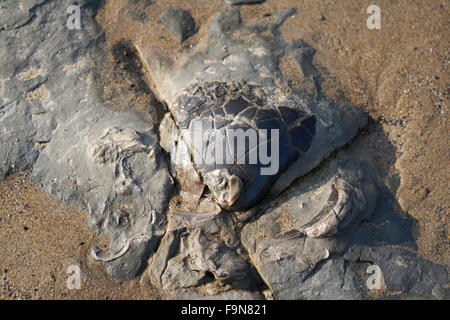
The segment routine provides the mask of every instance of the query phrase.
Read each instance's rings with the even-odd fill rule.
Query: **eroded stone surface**
[[[17,171],[33,167],[32,180],[46,191],[89,211],[91,227],[109,236],[111,243],[108,249],[92,248],[91,255],[102,262],[111,276],[125,280],[140,275],[150,257],[147,273],[153,283],[180,298],[197,299],[262,299],[273,295],[275,299],[373,298],[367,284],[367,267],[376,263],[383,273],[384,285],[381,297],[387,297],[395,291],[397,297],[425,297],[448,298],[448,273],[444,267],[419,258],[415,255],[410,220],[398,216],[388,205],[390,199],[378,184],[375,169],[340,153],[331,154],[352,140],[366,123],[366,116],[356,108],[338,104],[319,95],[320,90],[312,83],[312,93],[304,95],[284,83],[278,60],[282,54],[291,54],[304,76],[314,75],[313,56],[314,50],[302,41],[287,43],[280,40],[279,25],[297,10],[290,8],[275,15],[272,23],[250,26],[242,23],[238,7],[219,13],[210,27],[205,46],[168,68],[154,52],[140,50],[151,70],[159,95],[171,108],[161,124],[161,142],[151,123],[144,122],[134,115],[113,112],[104,106],[93,84],[92,66],[103,61],[103,33],[93,19],[101,1],[78,0],[83,12],[83,30],[67,30],[65,12],[71,1],[36,1],[17,6],[15,1],[3,1],[0,16],[0,132],[0,178]],[[225,173],[196,167],[191,160],[189,136],[180,132],[190,128],[186,115],[208,122],[214,130],[250,120],[276,120],[280,128],[292,123],[294,131],[286,130],[290,137],[300,137],[305,130],[310,134],[289,144],[298,146],[298,159],[290,159],[275,181],[263,182],[239,176],[242,186]],[[215,197],[233,205],[236,195],[252,182],[262,194],[257,199],[272,199],[245,213],[225,212],[213,204],[213,194],[208,194],[203,179],[208,177],[216,187]],[[174,187],[169,167],[183,190],[177,196],[184,204],[167,209]],[[207,94],[212,87],[214,94],[203,101],[192,99],[198,89]],[[228,85],[238,87],[235,94],[224,92],[220,89]],[[315,233],[316,222],[332,222]],[[172,162],[168,164],[161,147],[169,151]],[[129,1],[144,7],[152,1]],[[211,110],[199,110],[208,103]],[[315,118],[314,127],[308,120]]]
[[[248,26],[241,23],[239,9],[229,9],[221,12],[211,25],[208,38],[203,48],[188,55],[180,64],[167,69],[152,66],[163,66],[163,62],[157,62],[158,56],[144,51],[160,96],[168,103],[171,116],[161,123],[160,130],[166,149],[172,156],[172,162],[177,173],[184,172],[194,161],[194,169],[214,194],[221,207],[230,210],[245,210],[253,206],[267,195],[274,197],[284,190],[297,178],[307,173],[315,167],[334,150],[348,143],[368,121],[361,110],[324,99],[313,101],[290,92],[278,68],[279,55],[295,52],[299,54],[305,51],[305,42],[285,43],[277,38],[278,29],[285,19],[296,12],[295,8],[290,8],[278,14],[276,21],[264,26]],[[266,149],[279,147],[279,156],[276,164],[263,165],[260,156],[262,147]],[[256,138],[245,143],[244,152],[240,152],[238,144],[243,142],[230,137],[230,130],[256,133]],[[217,170],[221,170],[225,186],[218,188],[211,176],[217,176]],[[272,139],[271,135],[274,128],[279,135]],[[217,141],[222,141],[223,148],[217,148]],[[236,40],[233,35],[239,32],[240,36]],[[261,34],[269,30],[270,36]],[[180,141],[179,146],[171,142]],[[182,154],[179,160],[175,155]],[[182,153],[176,149],[182,147]],[[275,147],[273,141],[279,143]]]
[[[8,10],[18,14],[9,17],[0,34],[1,50],[6,50],[1,61],[2,66],[0,122],[2,133],[0,137],[0,177],[34,166],[31,180],[40,185],[50,194],[58,195],[61,199],[75,203],[78,207],[89,211],[91,225],[100,232],[107,234],[112,240],[107,253],[94,248],[93,255],[103,261],[111,275],[118,278],[127,279],[134,277],[144,265],[162,235],[161,222],[172,188],[172,181],[151,126],[130,115],[118,115],[105,108],[96,91],[93,79],[92,67],[97,57],[102,54],[102,32],[93,19],[99,5],[98,1],[79,1],[83,16],[83,30],[71,30],[66,27],[66,9],[72,4],[68,1],[29,1],[29,6],[19,6],[14,2],[1,3]],[[8,18],[2,7],[2,19]],[[13,16],[21,16],[17,22]]]
[[[377,197],[376,190],[369,173],[365,173],[363,169],[356,163],[333,161],[328,167],[294,185],[284,199],[275,206],[269,208],[254,222],[247,223],[242,232],[242,242],[263,279],[269,286],[277,299],[302,299],[315,298],[310,286],[327,288],[331,293],[319,290],[321,298],[331,298],[340,290],[339,296],[351,298],[358,298],[361,294],[352,282],[347,283],[341,287],[337,285],[344,282],[343,276],[346,272],[342,259],[333,258],[342,254],[347,246],[352,243],[352,237],[361,220],[369,218],[373,211]],[[336,237],[326,237],[317,239],[306,236],[304,232],[305,226],[333,208],[338,201],[335,187],[336,175],[346,176],[347,181],[367,195],[367,209],[359,214],[350,229],[340,232]],[[328,271],[317,271],[322,269],[327,270],[332,269],[337,278],[333,282],[326,284],[332,276]]]
[[[0,78],[0,178],[18,171],[31,168],[41,151],[50,140],[54,131],[59,124],[70,118],[85,95],[87,90],[86,81],[78,81],[88,74],[89,66],[88,61],[102,33],[97,24],[91,22],[99,4],[94,1],[81,1],[80,6],[84,11],[86,22],[82,32],[70,31],[66,26],[66,9],[72,4],[68,1],[29,1],[19,6],[16,1],[2,1],[0,19],[0,54],[2,58],[0,62],[1,73]]]
[[[161,225],[173,184],[155,135],[146,124],[131,116],[118,116],[101,106],[87,103],[80,106],[80,111],[58,129],[34,166],[31,180],[40,183],[48,193],[58,195],[61,199],[74,202],[77,206],[90,212],[90,224],[110,237],[112,241],[107,253],[94,251],[94,256],[104,262],[112,275],[119,278],[130,278],[136,275],[142,263],[156,245],[163,232]],[[131,259],[133,250],[139,250],[143,253]],[[129,269],[125,270],[124,261],[128,261]],[[116,264],[119,271],[112,266]]]
[[[161,244],[156,254],[151,259],[149,270],[150,278],[165,289],[173,292],[177,295],[184,296],[189,292],[194,296],[232,294],[232,292],[245,290],[252,291],[258,288],[258,279],[242,254],[242,250],[234,224],[230,216],[222,213],[208,214],[195,214],[175,211],[170,214],[167,232],[161,241]]]
[[[382,217],[389,212],[375,211],[377,200],[377,189],[373,181],[373,171],[359,164],[346,161],[332,161],[327,168],[318,171],[291,187],[289,192],[254,221],[246,224],[242,231],[242,241],[259,273],[274,294],[276,299],[357,299],[373,297],[371,289],[367,284],[368,278],[368,266],[375,265],[380,268],[385,283],[379,289],[389,296],[389,292],[395,292],[406,297],[430,297],[441,298],[446,295],[445,285],[449,279],[445,267],[418,258],[413,252],[407,238],[402,238],[399,233],[404,233],[405,222],[392,220],[392,217]],[[305,236],[302,229],[322,213],[324,202],[330,201],[328,208],[333,208],[337,200],[333,186],[336,172],[346,176],[350,184],[360,189],[366,196],[367,210],[357,218],[349,228],[340,232],[337,236],[316,239]],[[379,244],[382,239],[389,239],[386,233],[399,235],[396,241],[392,237],[389,243]]]

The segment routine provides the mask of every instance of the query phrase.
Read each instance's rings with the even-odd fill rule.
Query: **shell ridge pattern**
[[[182,92],[176,99],[170,110],[174,118],[176,126],[182,130],[187,130],[190,134],[201,133],[201,150],[197,150],[192,141],[188,143],[191,154],[198,152],[201,161],[194,166],[206,182],[205,176],[214,170],[225,170],[241,179],[245,189],[256,189],[254,190],[244,190],[243,195],[239,198],[241,202],[232,209],[249,207],[267,191],[268,183],[275,180],[287,167],[309,149],[315,134],[316,119],[314,115],[306,111],[296,110],[284,105],[282,100],[287,98],[278,92],[269,97],[267,93],[274,91],[246,83],[245,81],[228,83],[216,81],[202,83]],[[261,163],[253,161],[263,152],[259,149],[264,147],[268,157],[274,153],[271,149],[272,137],[272,130],[278,130],[278,143],[279,168],[273,177],[262,177],[258,171],[262,167]],[[225,149],[221,155],[216,154],[216,139],[223,137],[222,145]],[[224,162],[228,157],[232,159],[232,163]],[[242,133],[244,137],[236,137]],[[244,142],[244,146],[238,144]]]

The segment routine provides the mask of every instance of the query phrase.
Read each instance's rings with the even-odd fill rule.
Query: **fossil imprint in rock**
[[[239,8],[233,8],[220,13],[210,27],[206,45],[198,45],[201,49],[189,53],[177,64],[165,60],[155,49],[137,48],[149,68],[158,96],[168,105],[169,111],[160,124],[161,146],[171,154],[172,167],[184,191],[198,199],[204,193],[206,185],[219,205],[225,210],[240,211],[250,209],[263,200],[275,197],[291,185],[293,181],[309,172],[333,151],[349,142],[366,123],[366,116],[358,109],[323,100],[319,101],[303,98],[288,86],[279,67],[281,56],[293,53],[307,61],[312,49],[302,41],[284,43],[278,39],[279,28],[287,18],[295,13],[295,9],[290,8],[278,14],[275,22],[262,26],[246,26],[241,23]],[[333,209],[314,225],[305,228],[306,234],[312,237],[320,237],[333,234],[339,224],[346,225],[364,210],[364,196],[360,190],[349,185],[342,176],[336,186],[339,196]],[[240,34],[238,38],[233,35],[238,29]]]
[[[215,290],[228,286],[234,290],[246,284],[253,291],[261,279],[252,280],[255,268],[264,268],[265,258],[257,265],[252,249],[242,242],[239,229],[248,227],[247,218],[260,208],[272,205],[279,196],[291,193],[294,181],[304,181],[320,195],[309,206],[293,213],[298,221],[288,235],[299,233],[308,238],[325,238],[335,234],[371,213],[373,201],[369,180],[355,179],[354,170],[337,170],[312,185],[308,174],[335,151],[350,142],[367,123],[367,117],[361,110],[345,104],[338,104],[317,94],[304,94],[286,80],[280,64],[284,57],[295,57],[293,66],[305,74],[314,72],[312,57],[314,50],[303,41],[283,42],[279,28],[296,10],[287,9],[274,16],[273,22],[262,25],[246,25],[241,22],[239,7],[221,11],[214,18],[202,43],[183,53],[177,62],[169,62],[157,48],[136,45],[136,51],[151,74],[152,85],[158,98],[167,105],[168,111],[158,125],[159,136],[147,124],[135,119],[133,115],[117,114],[90,104],[61,127],[34,167],[33,178],[51,191],[62,193],[64,199],[73,199],[89,210],[91,225],[111,238],[108,249],[92,248],[91,255],[105,266],[111,276],[126,280],[137,276],[148,263],[148,273],[158,286],[174,291],[201,287],[205,284],[216,283]],[[172,198],[173,184],[169,169],[182,190]],[[54,183],[69,172],[70,176],[59,186]],[[61,159],[50,168],[47,164],[54,158]],[[168,152],[169,167],[161,147]],[[276,256],[290,256],[281,250]],[[180,199],[181,207],[173,206]]]
[[[150,72],[155,95],[169,107],[159,126],[159,145],[169,154],[170,170],[180,185],[180,193],[171,199],[181,205],[166,205],[172,189],[161,150],[155,145],[151,146],[139,128],[108,127],[92,136],[87,153],[94,170],[109,172],[114,182],[106,194],[101,207],[89,208],[94,223],[101,226],[114,239],[106,251],[94,247],[91,252],[92,257],[102,262],[112,276],[127,279],[135,277],[148,258],[148,273],[153,283],[181,296],[194,288],[198,294],[216,295],[227,291],[230,296],[240,289],[248,293],[257,289],[261,282],[253,267],[258,268],[263,279],[265,263],[274,260],[269,253],[273,251],[277,258],[292,255],[283,249],[265,248],[259,261],[249,244],[246,220],[261,208],[268,205],[297,180],[307,175],[336,150],[350,142],[367,123],[367,116],[359,109],[332,101],[321,96],[312,97],[300,92],[285,79],[280,63],[284,56],[295,56],[298,67],[312,73],[312,48],[302,41],[287,43],[279,39],[279,28],[296,10],[290,9],[280,12],[273,23],[256,26],[242,25],[239,7],[220,12],[212,22],[205,42],[184,53],[178,63],[168,61],[155,47],[136,46],[136,51]],[[312,187],[318,195],[308,208],[300,210],[291,218],[301,221],[286,232],[280,231],[281,237],[299,234],[308,238],[328,238],[371,214],[375,197],[371,180],[359,177],[360,169],[342,170],[340,164],[331,176],[324,177]],[[318,263],[324,256],[321,249],[302,258]],[[144,180],[143,174],[149,179],[162,180],[162,184]],[[304,252],[313,250],[307,243]],[[246,240],[240,239],[240,227]],[[146,166],[154,173],[144,173]],[[270,287],[272,281],[264,279]]]

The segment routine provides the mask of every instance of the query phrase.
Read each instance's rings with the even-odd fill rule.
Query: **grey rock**
[[[184,42],[186,40],[192,36],[197,32],[194,18],[192,16],[189,11],[179,8],[169,8],[162,13],[158,19],[158,22],[166,27],[176,36],[180,43]]]
[[[33,169],[31,180],[41,185],[46,192],[58,195],[61,199],[75,203],[81,209],[87,209],[90,214],[90,225],[109,236],[112,241],[107,252],[93,250],[93,255],[107,266],[111,274],[122,279],[134,278],[142,263],[131,263],[140,259],[144,261],[148,258],[148,253],[153,251],[163,233],[161,224],[171,192],[172,182],[155,136],[148,124],[142,122],[133,116],[117,115],[88,99],[80,104],[78,113],[73,114],[73,118],[61,125],[55,132],[51,141],[39,157]]]
[[[327,300],[332,299],[351,300],[367,298],[366,291],[363,286],[364,284],[360,276],[365,271],[358,264],[349,262],[342,258],[336,259],[328,259],[319,264],[313,272],[299,283],[297,289],[290,288],[287,290],[280,292],[280,299],[323,299]]]
[[[335,256],[339,256],[351,242],[360,221],[369,217],[373,212],[377,198],[377,192],[370,176],[359,164],[350,162],[332,161],[327,167],[303,178],[300,182],[292,186],[286,196],[281,198],[277,203],[272,205],[259,217],[253,222],[247,223],[242,230],[242,242],[261,276],[272,291],[276,299],[298,299],[331,298],[336,296],[352,298],[358,297],[359,293],[353,290],[355,285],[351,282],[341,286],[346,271],[342,260],[329,259]],[[314,239],[306,236],[301,230],[325,210],[330,210],[336,200],[333,196],[333,183],[336,172],[346,177],[350,183],[361,188],[367,196],[367,210],[354,221],[351,227],[335,236],[318,239]],[[315,288],[322,288],[317,290],[319,296],[314,296]],[[329,201],[328,207],[323,205]],[[335,276],[333,281],[329,280]]]
[[[222,214],[203,214],[194,214],[174,211],[169,216],[168,231],[164,236],[157,251],[150,260],[148,272],[152,282],[180,297],[187,298],[187,297],[222,296],[234,295],[239,291],[245,296],[249,294],[242,291],[252,289],[256,294],[257,284],[248,263],[238,254],[239,242],[237,236],[233,230],[233,224],[229,216]]]
[[[59,123],[71,116],[70,110],[76,110],[77,106],[84,97],[87,83],[77,80],[88,74],[88,60],[101,36],[101,31],[95,23],[89,23],[95,14],[95,1],[79,1],[85,23],[82,30],[69,30],[66,26],[66,10],[72,3],[68,1],[27,1],[19,6],[16,1],[3,1],[0,16],[0,56],[0,68],[2,72],[0,80],[0,125],[1,129],[0,140],[0,179],[12,173],[31,168],[45,144],[49,142],[53,132]]]
[[[109,275],[114,278],[124,280],[128,280],[133,278],[137,275],[141,274],[145,269],[147,267],[146,260],[153,253],[156,248],[157,237],[153,237],[152,239],[145,239],[142,241],[136,241],[132,243],[128,251],[122,256],[116,259],[103,263]],[[149,242],[152,241],[153,243]]]
[[[331,160],[326,166],[305,177],[290,188],[287,193],[257,216],[254,222],[247,223],[242,230],[242,241],[260,275],[277,299],[370,299],[374,297],[367,283],[368,267],[375,264],[381,269],[383,280],[383,292],[378,294],[378,298],[390,299],[394,298],[445,298],[449,296],[444,284],[448,283],[448,273],[445,267],[420,258],[416,255],[411,234],[412,223],[392,212],[392,208],[380,206],[380,202],[385,203],[393,203],[385,199],[377,200],[377,190],[372,177],[375,173],[372,169],[347,161]],[[364,215],[359,216],[348,229],[342,231],[336,236],[314,239],[305,236],[301,229],[315,219],[315,215],[319,214],[324,202],[332,192],[330,176],[341,170],[347,170],[346,176],[351,183],[362,188],[367,196],[368,208]],[[382,192],[381,197],[386,197]]]
[[[15,1],[2,1],[1,7],[2,11],[2,15],[0,17],[0,31],[8,31],[21,28],[32,21],[36,17],[35,10],[46,1],[44,0],[37,1],[28,1],[22,5],[18,7]]]
[[[404,293],[424,298],[433,296],[436,298],[448,298],[448,289],[445,288],[449,281],[448,272],[445,267],[418,257],[414,252],[396,247],[385,246],[381,247],[365,247],[361,248],[361,252],[360,261],[368,261],[378,265],[383,275],[384,283],[387,290],[391,291]]]
[[[284,20],[296,12],[296,8],[289,8],[278,14],[276,21],[266,25],[264,31],[241,24],[239,7],[224,11],[212,22],[207,43],[188,55],[180,66],[164,69],[164,63],[158,59],[159,55],[143,51],[152,72],[159,95],[169,105],[170,115],[160,125],[162,141],[178,142],[162,146],[172,155],[172,163],[177,173],[195,170],[200,174],[197,180],[186,185],[198,184],[201,178],[212,192],[220,206],[227,210],[246,210],[259,202],[264,196],[275,197],[289,186],[293,181],[309,172],[332,152],[349,142],[368,121],[362,110],[346,105],[340,105],[325,99],[317,101],[308,100],[298,95],[287,93],[281,84],[286,83],[277,65],[280,55],[307,49],[297,44],[285,43],[277,37],[277,33]],[[271,171],[259,162],[254,165],[247,162],[241,165],[236,163],[264,145],[265,141],[259,133],[255,147],[247,144],[243,153],[229,141],[229,129],[256,132],[261,129],[277,129],[280,135],[280,154],[278,166],[273,173],[263,174],[263,170]],[[199,131],[195,127],[198,122],[202,125],[202,142],[196,146],[194,133]],[[218,154],[215,141],[226,136],[224,152]],[[193,157],[196,168],[186,168],[187,157]],[[244,35],[237,40],[232,37],[238,28]],[[174,154],[184,154],[186,149],[191,154],[178,159]],[[302,64],[310,63],[312,68],[312,59],[306,59]],[[235,161],[221,164],[230,157]],[[226,182],[225,186],[215,183],[222,180]],[[269,29],[271,36],[261,35]],[[187,178],[178,175],[179,181]],[[183,153],[176,150],[182,147]],[[218,124],[219,119],[225,124]]]

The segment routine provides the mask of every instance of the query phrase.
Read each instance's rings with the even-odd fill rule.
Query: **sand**
[[[448,47],[449,27],[449,1],[399,1],[377,0],[376,4],[381,8],[381,30],[368,30],[366,9],[374,1],[317,1],[269,0],[262,4],[242,7],[242,18],[245,24],[272,18],[266,15],[291,6],[299,7],[299,12],[282,26],[284,40],[303,39],[317,50],[313,63],[324,73],[323,93],[337,100],[345,100],[368,111],[374,121],[351,148],[363,147],[370,151],[387,186],[395,196],[398,214],[415,219],[414,235],[420,256],[448,266],[450,262],[449,185],[449,143],[448,102],[449,86],[448,67],[450,55]],[[86,257],[92,244],[107,246],[107,239],[96,236],[87,224],[87,214],[57,201],[26,181],[25,173],[0,182],[0,299],[156,299],[170,297],[148,286],[148,281],[138,279],[125,283],[108,278],[103,268]],[[145,9],[146,18],[143,23],[132,19],[125,8],[127,1],[108,1],[98,16],[98,20],[106,30],[108,45],[112,47],[119,40],[130,40],[138,46],[158,45],[167,56],[176,60],[185,46],[195,45],[204,37],[209,22],[218,8],[227,7],[220,1],[174,0],[169,3],[174,7],[179,6],[190,10],[200,28],[198,33],[182,45],[162,26],[156,23],[157,17],[168,6],[167,2],[159,0]],[[66,285],[68,265],[80,265],[82,281],[81,290],[69,290]],[[297,82],[296,73],[286,67],[286,76]],[[135,107],[141,111],[138,106],[150,100],[142,99]],[[127,97],[134,92],[120,92]]]

